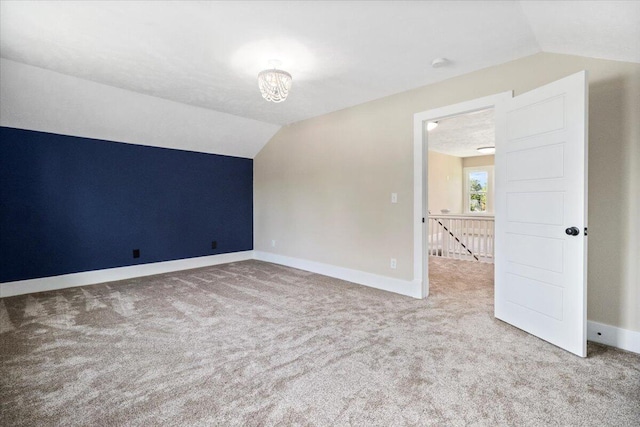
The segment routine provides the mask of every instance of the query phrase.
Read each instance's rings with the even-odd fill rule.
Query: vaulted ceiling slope
[[[632,1],[439,1],[407,2],[395,1],[215,2],[63,1],[1,1],[0,6],[0,57],[115,87],[272,124],[284,125],[543,51],[572,54],[640,63],[640,2]],[[268,66],[268,59],[278,59],[293,76],[293,88],[286,102],[279,104],[268,103],[261,98],[256,81],[257,73]],[[449,66],[433,69],[430,62],[437,57],[450,59]]]

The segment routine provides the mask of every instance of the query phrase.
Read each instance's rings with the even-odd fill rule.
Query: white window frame
[[[463,168],[464,180],[463,179],[464,185],[463,193],[464,201],[464,206],[465,214],[472,215],[494,215],[494,191],[495,187],[494,182],[494,166],[480,166],[478,167],[469,167]],[[469,175],[474,172],[487,172],[487,210],[484,212],[476,212],[470,210],[470,188]]]

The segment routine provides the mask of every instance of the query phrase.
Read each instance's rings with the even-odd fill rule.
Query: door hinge
[[[584,235],[587,236],[588,234],[588,230],[586,226],[584,229]]]
[[[422,219],[422,223],[425,223],[425,219],[424,216]]]

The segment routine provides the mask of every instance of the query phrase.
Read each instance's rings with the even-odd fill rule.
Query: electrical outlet
[[[391,193],[391,202],[392,204],[396,204],[398,202],[398,198],[397,193]]]
[[[390,263],[390,268],[392,269],[396,269],[397,265],[397,260],[395,258],[391,258]]]
[[[138,249],[133,249],[133,258],[140,258],[140,250]]]
[[[276,240],[272,240],[271,242],[271,246],[274,247],[276,247]]]

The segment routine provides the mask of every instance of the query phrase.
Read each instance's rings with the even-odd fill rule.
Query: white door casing
[[[499,103],[512,98],[512,91],[504,92],[455,104],[420,112],[414,114],[414,282],[421,287],[421,297],[426,298],[429,294],[429,284],[427,252],[428,248],[427,240],[428,216],[427,208],[428,204],[427,183],[427,168],[428,162],[427,131],[426,126],[428,121],[434,121],[495,107]]]
[[[586,70],[533,90],[495,105],[496,135],[495,175],[496,181],[495,245],[495,317],[582,357],[586,357],[586,264],[587,242],[585,231],[587,224],[587,113],[588,91]],[[577,226],[579,235],[568,235],[565,230]]]

